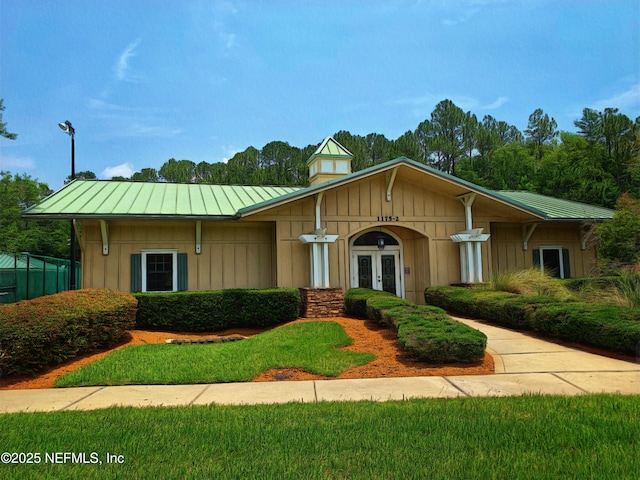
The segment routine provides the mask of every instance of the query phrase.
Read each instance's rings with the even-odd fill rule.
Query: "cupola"
[[[314,185],[332,180],[351,173],[351,162],[353,155],[344,147],[332,137],[328,136],[323,141],[311,157],[306,161],[309,169],[309,181],[310,185]]]

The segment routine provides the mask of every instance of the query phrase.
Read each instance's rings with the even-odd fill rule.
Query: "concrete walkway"
[[[575,395],[600,392],[640,395],[640,363],[623,361],[584,352],[545,341],[509,330],[466,319],[457,319],[487,334],[489,351],[494,359],[496,374],[475,376],[421,377],[367,379],[350,379],[219,384],[86,387],[32,390],[0,390],[0,413],[98,409],[117,405],[137,407],[221,404],[264,404],[302,402],[373,400],[379,401],[415,398],[447,398],[463,396],[509,396],[529,393],[560,395]]]

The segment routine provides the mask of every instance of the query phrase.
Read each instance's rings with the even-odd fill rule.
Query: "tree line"
[[[479,120],[473,112],[465,112],[450,100],[444,100],[436,106],[429,119],[394,140],[381,134],[355,135],[345,130],[335,133],[333,137],[353,154],[352,170],[357,171],[397,157],[403,156],[490,189],[499,190],[526,190],[556,197],[613,208],[618,197],[626,191],[636,198],[640,195],[640,117],[634,121],[616,109],[608,108],[603,111],[585,108],[580,118],[574,122],[578,132],[558,132],[556,120],[538,108],[528,117],[528,126],[524,131],[488,115]],[[158,169],[144,168],[128,178],[114,176],[114,180],[157,182],[308,186],[307,160],[319,146],[314,144],[300,148],[283,141],[272,141],[260,149],[252,146],[236,154],[224,164],[170,159]]]
[[[486,114],[480,121],[473,112],[465,112],[449,100],[444,100],[435,107],[430,117],[394,140],[381,134],[355,135],[347,131],[336,132],[333,137],[353,154],[352,170],[357,171],[402,156],[406,157],[489,189],[498,190],[526,190],[550,196],[613,208],[625,192],[628,198],[640,199],[640,117],[633,121],[617,109],[609,108],[602,111],[586,108],[574,123],[578,132],[559,132],[556,121],[541,109],[537,109],[529,116],[527,128],[521,131],[516,127]],[[131,181],[223,184],[308,186],[307,159],[315,152],[319,144],[299,148],[282,141],[272,141],[260,149],[251,146],[225,162],[212,163],[170,159],[158,169],[144,167],[129,178],[116,177],[112,180]],[[62,257],[68,256],[68,224],[64,222],[24,221],[20,216],[23,209],[43,199],[52,192],[48,186],[28,176],[0,172],[0,251],[24,251]],[[2,120],[3,103],[0,98],[0,137],[15,139],[17,134],[9,132]],[[87,179],[97,178],[92,171],[76,173],[76,178]]]

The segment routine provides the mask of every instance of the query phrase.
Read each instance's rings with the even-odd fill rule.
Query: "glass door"
[[[381,290],[395,294],[397,294],[396,269],[396,254],[380,254],[380,277],[379,286]]]
[[[402,247],[398,239],[388,233],[378,230],[370,230],[355,238],[350,246],[350,286],[354,288],[367,288],[389,292],[402,298],[404,294],[402,257],[401,253]]]
[[[357,254],[357,286],[360,288],[368,288],[385,291],[400,296],[399,288],[399,252],[391,252],[371,251]]]
[[[361,288],[368,288],[373,289],[373,270],[372,255],[358,255],[358,286]]]

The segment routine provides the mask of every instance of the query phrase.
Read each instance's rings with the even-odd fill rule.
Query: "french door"
[[[399,251],[362,250],[353,252],[352,257],[352,285],[362,288],[367,288],[389,292],[401,297],[400,272],[400,260]]]

